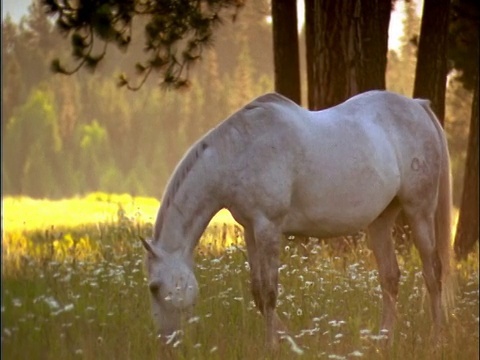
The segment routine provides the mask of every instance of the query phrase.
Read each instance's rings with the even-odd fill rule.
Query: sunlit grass
[[[7,197],[2,199],[2,223],[5,232],[41,230],[60,227],[69,228],[87,224],[95,224],[107,222],[116,222],[119,216],[126,216],[138,222],[147,223],[153,223],[160,204],[155,198],[133,197],[128,194],[107,194],[98,192],[82,197],[54,201],[47,199],[40,200],[23,197]],[[212,223],[230,223],[234,222],[228,211],[222,210],[212,219]]]
[[[142,264],[143,250],[137,235],[147,236],[151,233],[152,218],[156,213],[159,203],[125,197],[125,202],[101,193],[83,199],[65,200],[63,212],[58,204],[57,217],[34,220],[18,207],[15,214],[31,225],[37,223],[38,227],[5,227],[2,239],[2,328],[1,337],[3,354],[9,359],[261,359],[270,357],[263,349],[264,325],[250,295],[249,272],[241,229],[226,221],[213,222],[202,238],[196,254],[196,273],[200,288],[200,295],[192,318],[185,323],[183,338],[162,349],[157,339],[149,310],[148,290]],[[478,359],[479,311],[478,249],[456,267],[458,286],[455,306],[452,310],[444,337],[444,345],[434,352],[429,340],[431,320],[421,272],[421,263],[415,250],[400,256],[399,262],[402,273],[398,308],[399,316],[393,348],[384,350],[378,330],[381,307],[381,294],[374,260],[363,239],[347,250],[338,250],[320,241],[312,241],[302,244],[287,240],[282,243],[278,312],[289,328],[291,337],[302,351],[304,359]],[[75,211],[79,214],[95,207],[97,201],[100,217],[63,224],[60,217],[80,219],[67,213]],[[299,356],[291,343],[284,341],[276,358],[289,359]],[[4,202],[3,214],[7,218],[11,209]],[[54,213],[45,208],[41,215]]]
[[[2,254],[11,267],[20,266],[22,257],[48,258],[63,261],[72,258],[77,260],[98,259],[102,257],[100,245],[105,241],[105,237],[112,237],[118,241],[118,246],[124,246],[124,241],[138,241],[138,235],[147,237],[152,235],[151,227],[159,207],[159,201],[153,198],[133,197],[127,194],[120,195],[99,193],[94,193],[85,197],[53,201],[48,199],[42,200],[20,197],[9,197],[2,199],[2,230],[4,235],[2,239]],[[219,251],[223,247],[238,243],[241,239],[241,231],[227,210],[221,210],[211,221],[202,241],[208,251]]]

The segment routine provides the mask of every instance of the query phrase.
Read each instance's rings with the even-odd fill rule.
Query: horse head
[[[170,254],[166,252],[156,243],[146,240],[142,238],[141,240],[146,251],[145,265],[148,278],[152,309],[152,313],[158,328],[159,334],[163,337],[171,335],[180,329],[181,321],[182,317],[189,314],[193,307],[198,293],[198,284],[191,268],[181,255],[176,253]]]

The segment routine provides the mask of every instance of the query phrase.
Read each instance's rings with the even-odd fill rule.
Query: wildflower
[[[355,357],[362,357],[363,355],[363,353],[357,350],[353,351],[352,353],[348,354],[348,356]]]
[[[44,298],[44,302],[53,310],[55,310],[59,308],[60,306],[56,299],[50,296],[51,297],[48,297]]]
[[[378,335],[371,335],[368,337],[372,340],[378,341],[387,339],[388,337],[386,335],[382,334]]]
[[[188,324],[196,323],[199,322],[200,318],[199,316],[195,316],[188,319]]]
[[[330,359],[342,360],[346,358],[343,356],[338,355],[334,354],[332,354],[327,357]]]
[[[302,355],[304,352],[295,342],[290,335],[284,335],[280,338],[285,339],[286,339],[290,346],[290,349],[295,353],[299,355]]]
[[[323,316],[313,318],[312,320],[315,322],[321,321],[322,320],[326,318],[328,316],[326,315],[321,315]]]
[[[173,333],[167,336],[167,340],[165,344],[168,345],[171,343],[172,343],[173,340],[182,335],[182,331],[174,331]],[[161,336],[160,334],[159,337]]]
[[[338,321],[336,320],[332,320],[327,323],[333,327],[339,327],[346,323],[346,322],[342,320]]]

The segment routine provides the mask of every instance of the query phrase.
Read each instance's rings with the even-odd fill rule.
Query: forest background
[[[117,74],[134,68],[143,44],[131,44],[128,51],[124,53],[112,47],[93,75],[84,69],[69,77],[51,74],[50,63],[53,58],[70,52],[70,44],[55,30],[36,0],[30,6],[28,14],[17,23],[7,16],[2,22],[3,81],[2,86],[2,190],[4,195],[21,195],[36,198],[64,198],[100,191],[160,198],[168,178],[188,147],[208,130],[218,124],[230,114],[257,96],[274,89],[273,58],[269,0],[247,2],[234,22],[226,22],[215,35],[214,43],[201,62],[189,74],[192,85],[184,91],[167,91],[158,85],[158,79],[151,79],[137,92],[116,88]],[[451,73],[448,80],[445,122],[452,162],[454,204],[458,207],[461,199],[472,96],[456,78],[456,73]],[[414,1],[396,1],[396,7],[404,13],[403,34],[398,47],[389,51],[386,78],[387,89],[409,96],[413,93],[417,47],[414,40],[420,32],[420,19]],[[305,53],[305,35],[302,29],[300,36],[300,52]],[[306,78],[305,63],[300,63],[302,80]],[[302,104],[306,106],[306,89],[302,89]],[[137,24],[133,31],[142,31],[142,24]]]

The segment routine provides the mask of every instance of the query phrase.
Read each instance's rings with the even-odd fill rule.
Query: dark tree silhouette
[[[479,227],[478,223],[479,215],[479,180],[478,176],[479,158],[479,139],[478,134],[479,130],[478,121],[479,121],[478,80],[474,92],[472,107],[472,115],[470,127],[470,132],[468,145],[464,179],[464,188],[461,203],[459,217],[454,245],[454,250],[458,259],[464,259],[472,249],[479,238]]]
[[[188,84],[188,71],[192,64],[200,59],[205,48],[212,44],[213,30],[222,23],[222,15],[226,13],[235,18],[239,9],[243,5],[243,0],[157,0],[149,1],[127,0],[79,0],[73,4],[67,0],[42,0],[48,14],[56,18],[56,27],[71,39],[72,56],[78,62],[73,69],[68,69],[57,59],[52,62],[52,69],[57,72],[71,74],[83,67],[94,69],[105,56],[109,44],[113,44],[122,49],[127,49],[132,40],[132,24],[135,19],[145,22],[145,47],[146,61],[136,63],[136,70],[139,76],[139,84],[133,85],[124,75],[119,78],[119,85],[135,89],[139,88],[153,71],[161,74],[165,86],[181,87]]]
[[[299,104],[301,103],[300,79],[299,58],[299,52],[297,26],[297,19],[296,0],[272,0],[271,8],[272,6],[273,34],[274,64],[275,74],[275,91],[284,95]]]
[[[445,113],[445,98],[447,74],[447,39],[449,18],[450,0],[425,0],[424,4],[420,34],[419,44],[413,96],[417,98],[425,98],[430,100],[432,108],[443,125]]]
[[[335,105],[358,93],[374,89],[385,89],[385,76],[388,47],[388,29],[392,4],[392,0],[363,0],[353,1],[347,0],[325,1],[305,0],[306,26],[308,97],[309,108],[315,110],[327,108]]]
[[[480,5],[477,0],[452,0],[448,40],[448,57],[452,65],[458,72],[457,78],[465,88],[474,91],[465,169],[463,191],[454,245],[454,249],[458,259],[465,258],[474,247],[479,238],[478,212],[479,196],[478,158],[479,146],[478,110],[479,105],[478,98],[480,49],[479,51]]]

